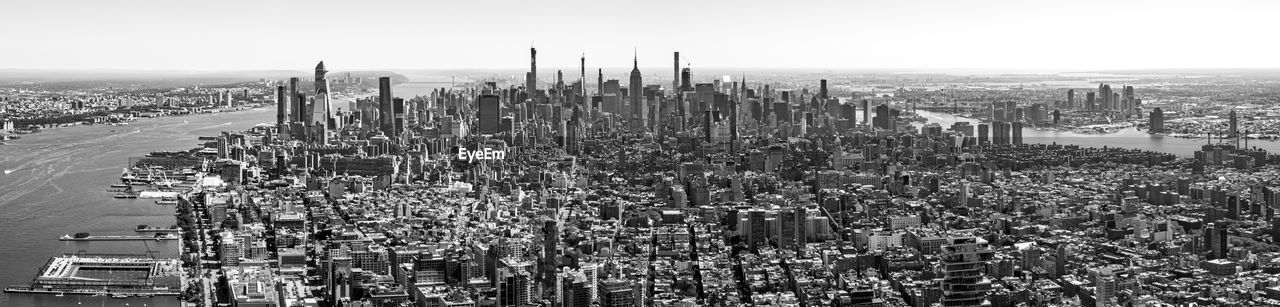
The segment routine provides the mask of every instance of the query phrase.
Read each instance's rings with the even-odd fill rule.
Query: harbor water
[[[249,129],[255,125],[275,122],[274,106],[242,111],[173,117],[146,118],[121,126],[75,126],[51,129],[0,144],[0,247],[0,286],[28,285],[49,258],[65,254],[120,254],[171,257],[182,252],[177,241],[58,241],[63,235],[87,232],[96,235],[138,235],[134,230],[139,225],[166,227],[175,224],[174,206],[157,205],[154,199],[118,199],[107,188],[117,182],[130,157],[139,157],[154,151],[186,150],[203,143],[197,137],[218,135],[221,131]],[[124,299],[75,295],[15,294],[0,292],[0,306],[58,306],[73,305],[106,306],[179,306],[177,297],[130,298]],[[409,94],[427,94],[441,84],[413,83],[399,85],[392,90]],[[333,105],[347,105],[346,100]]]
[[[1208,144],[1209,140],[1205,139],[1182,138],[1149,134],[1134,127],[1127,127],[1116,132],[1100,134],[1086,134],[1067,131],[1060,131],[1028,128],[1024,128],[1023,133],[1024,143],[1049,144],[1072,144],[1088,147],[1113,147],[1139,149],[1170,153],[1174,154],[1180,157],[1193,157],[1195,151],[1200,150],[1203,145]],[[915,112],[928,122],[940,124],[945,131],[955,122],[966,121],[975,126],[982,121],[975,119],[944,113],[919,110]],[[1249,148],[1257,147],[1272,152],[1280,152],[1280,142],[1275,142],[1268,140],[1249,140],[1248,144]],[[1235,140],[1222,140],[1222,142],[1235,142]],[[923,122],[916,125],[922,126]],[[1215,138],[1215,143],[1220,141]],[[1241,141],[1241,147],[1245,142]]]

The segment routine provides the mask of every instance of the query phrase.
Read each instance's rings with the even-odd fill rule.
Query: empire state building
[[[629,94],[631,109],[632,131],[643,131],[647,126],[647,116],[646,112],[648,109],[645,104],[645,100],[643,97],[643,84],[641,74],[638,68],[638,57],[633,60],[633,69],[630,73]]]

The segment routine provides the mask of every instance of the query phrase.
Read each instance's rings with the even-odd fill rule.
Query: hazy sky
[[[223,0],[215,1],[129,0],[4,0],[0,10],[0,68],[67,69],[102,68],[179,70],[310,69],[316,60],[325,60],[331,70],[437,68],[527,68],[530,42],[539,49],[539,69],[577,68],[579,54],[586,53],[588,67],[630,67],[633,50],[638,50],[641,67],[671,67],[671,51],[679,51],[695,67],[948,68],[1035,69],[1075,70],[1161,68],[1280,67],[1280,1],[1051,1],[1029,0],[971,1],[799,1],[641,1],[637,0],[529,1],[482,0],[322,1]]]

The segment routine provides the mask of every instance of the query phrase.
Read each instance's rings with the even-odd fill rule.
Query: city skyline
[[[1181,68],[1280,68],[1280,43],[1255,37],[1252,30],[1280,27],[1267,13],[1276,11],[1280,4],[1257,1],[1232,1],[1206,6],[1191,2],[1121,2],[1024,3],[1013,1],[942,2],[928,1],[851,3],[815,1],[790,4],[794,13],[758,3],[728,2],[645,2],[621,9],[611,3],[567,1],[553,3],[507,2],[478,4],[381,1],[367,6],[335,1],[201,4],[130,1],[106,3],[71,1],[51,4],[19,0],[0,13],[0,26],[13,29],[0,37],[12,45],[0,53],[0,69],[91,69],[225,71],[285,69],[320,60],[342,63],[350,69],[510,69],[524,67],[523,56],[530,44],[542,51],[542,67],[573,69],[585,53],[587,67],[624,67],[634,54],[643,67],[665,67],[672,51],[680,51],[691,67],[854,69],[959,69],[1075,71]],[[817,12],[843,12],[819,17]],[[537,16],[574,16],[569,18],[541,18]],[[270,52],[288,46],[289,52]]]

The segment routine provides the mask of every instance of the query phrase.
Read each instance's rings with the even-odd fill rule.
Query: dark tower
[[[299,122],[304,121],[305,107],[305,100],[296,98],[300,95],[298,88],[298,84],[300,81],[298,77],[290,77],[289,82],[290,98],[294,99],[293,104],[294,109],[292,112],[290,121],[295,122]]]
[[[828,95],[827,80],[825,79],[821,79],[820,81],[819,96],[818,98],[824,103],[827,98],[828,100]]]
[[[675,53],[674,51],[673,75],[673,81],[672,92],[674,93],[680,89],[680,83],[681,78],[679,64],[680,54],[677,50]]]
[[[680,78],[680,85],[679,89],[682,91],[692,91],[691,78],[691,74],[690,69],[686,67],[682,70]]]
[[[287,135],[290,108],[289,97],[285,86],[281,85],[276,87],[277,117],[277,133],[281,135]]]
[[[485,134],[496,134],[501,131],[500,120],[500,106],[499,97],[494,95],[481,95],[478,99],[479,107],[478,122],[480,133]]]
[[[530,70],[527,74],[526,79],[526,92],[532,93],[537,90],[536,85],[537,72],[536,61],[536,49],[532,47],[530,49],[531,59],[531,63]]]
[[[1164,122],[1162,109],[1158,107],[1154,108],[1149,116],[1149,133],[1162,133],[1164,130]]]
[[[379,77],[379,90],[378,105],[379,111],[378,116],[380,125],[379,128],[386,136],[391,137],[395,135],[394,126],[394,115],[393,96],[390,77]]]

